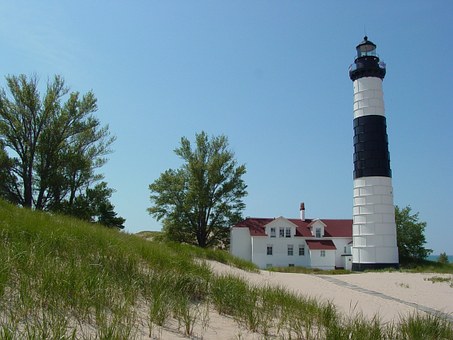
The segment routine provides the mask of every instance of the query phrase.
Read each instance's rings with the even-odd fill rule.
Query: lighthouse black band
[[[368,115],[354,119],[353,123],[354,129],[354,168],[353,175],[354,179],[362,177],[376,176],[391,177],[390,160],[388,149],[388,139],[386,129],[386,117],[378,115]]]
[[[386,73],[386,69],[384,65],[379,63],[379,57],[366,56],[368,57],[361,57],[356,59],[354,63],[351,67],[349,73],[350,79],[354,81],[355,80],[364,77],[377,77],[381,79],[384,79]]]

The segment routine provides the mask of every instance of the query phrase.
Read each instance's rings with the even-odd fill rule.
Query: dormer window
[[[285,237],[290,238],[291,236],[291,228],[287,227],[285,230]]]
[[[325,230],[327,226],[325,223],[318,219],[315,219],[310,225],[310,230],[313,237],[320,238],[324,237],[325,231]]]
[[[276,236],[276,229],[275,227],[271,227],[270,230],[270,237],[275,238]]]
[[[321,228],[316,228],[315,231],[316,232],[315,237],[317,238],[321,238]]]

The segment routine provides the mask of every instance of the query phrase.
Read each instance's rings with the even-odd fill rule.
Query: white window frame
[[[271,238],[275,238],[276,236],[276,229],[275,227],[271,227],[270,230],[270,236]]]
[[[321,228],[316,228],[315,231],[315,236],[316,238],[320,238],[322,237],[321,234]]]
[[[321,250],[320,252],[320,256],[322,257],[326,257],[326,251],[325,250]]]
[[[287,245],[287,255],[289,256],[293,256],[294,254],[294,246],[292,244],[288,244],[290,245]]]
[[[292,228],[289,227],[285,228],[285,236],[286,238],[290,238],[291,236],[291,229]]]
[[[279,229],[279,237],[284,237],[285,235],[285,229],[281,227]]]
[[[273,254],[273,245],[269,245],[268,243],[266,250],[266,254],[269,256],[272,256]]]
[[[305,246],[303,245],[299,245],[299,256],[305,256]]]

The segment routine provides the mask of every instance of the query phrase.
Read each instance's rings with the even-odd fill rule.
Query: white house
[[[290,219],[282,217],[274,218],[248,218],[238,223],[231,228],[230,251],[235,256],[251,261],[261,268],[292,266],[300,266],[327,269],[343,268],[350,269],[352,262],[351,250],[352,242],[352,220],[330,219],[305,219],[305,208],[303,202],[300,207],[300,219]]]

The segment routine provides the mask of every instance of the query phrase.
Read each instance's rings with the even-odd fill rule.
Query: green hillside
[[[209,321],[201,311],[206,309],[232,317],[242,327],[266,335],[271,334],[287,338],[290,333],[293,338],[322,338],[333,336],[338,339],[358,339],[366,333],[369,339],[402,338],[411,322],[420,325],[416,332],[435,332],[436,337],[453,338],[451,324],[439,318],[415,316],[396,327],[361,320],[347,320],[339,315],[331,303],[321,304],[314,300],[292,295],[283,288],[256,288],[235,277],[214,275],[202,259],[212,259],[256,271],[253,265],[236,259],[224,252],[173,244],[148,241],[142,238],[69,218],[15,207],[0,200],[0,339],[128,339],[141,338],[159,327],[166,327],[170,320],[177,320],[179,333],[190,337],[197,322],[209,328]]]

